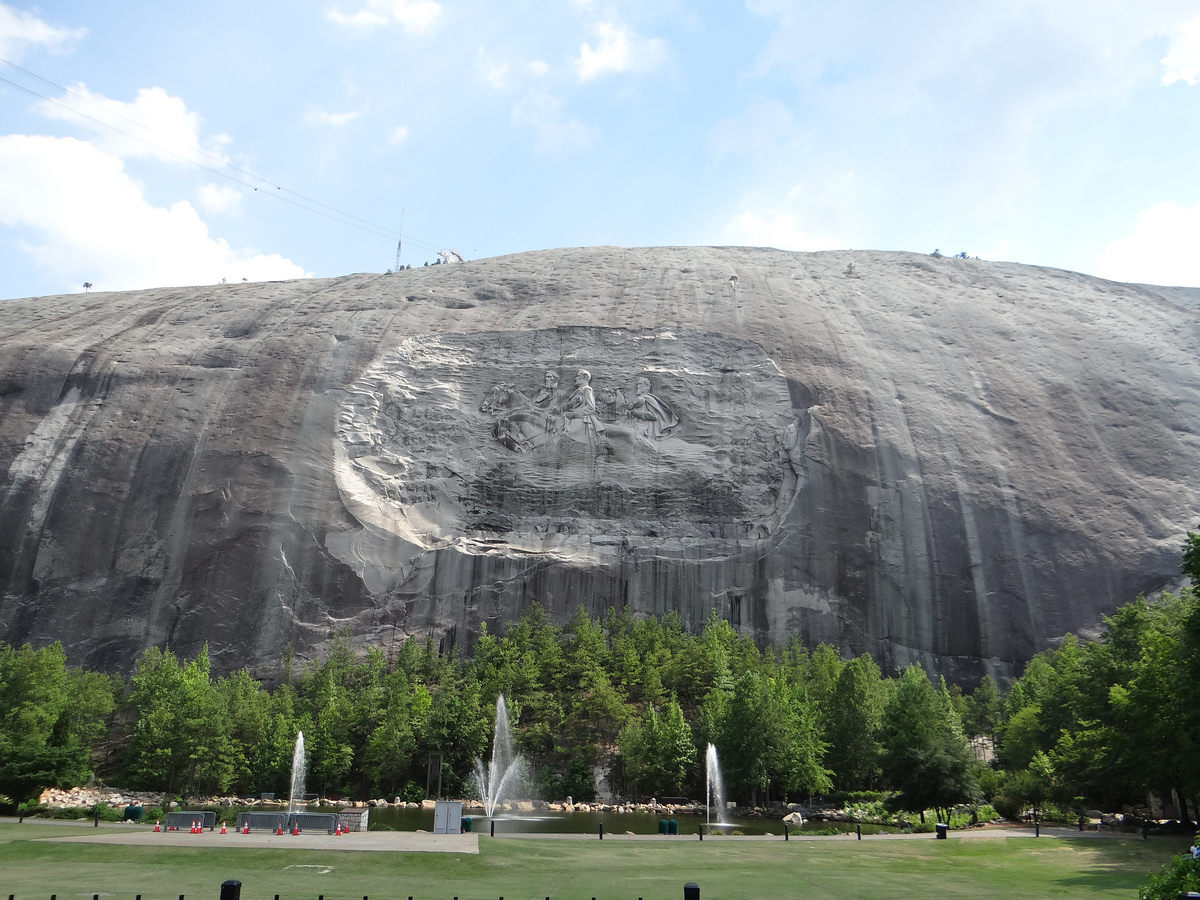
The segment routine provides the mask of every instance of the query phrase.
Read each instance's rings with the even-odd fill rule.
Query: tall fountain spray
[[[292,761],[290,792],[288,811],[289,815],[296,811],[297,800],[303,807],[304,801],[306,770],[305,751],[303,733],[298,731],[295,743]]]
[[[482,760],[476,759],[472,780],[484,803],[486,815],[491,817],[520,768],[521,756],[514,753],[505,701],[502,694],[497,698],[493,741],[490,765],[485,767]]]
[[[712,743],[708,743],[706,751],[706,794],[707,824],[712,825],[712,810],[715,802],[717,810],[717,824],[720,824],[726,810],[723,783],[719,767],[718,757],[716,748]]]

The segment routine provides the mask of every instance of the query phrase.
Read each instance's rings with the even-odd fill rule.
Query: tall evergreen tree
[[[954,805],[971,800],[979,791],[971,771],[969,748],[945,686],[935,689],[919,665],[913,664],[903,671],[898,688],[884,711],[881,738],[884,748],[881,764],[884,783],[898,791],[891,802],[896,808],[919,813],[924,822],[924,810],[933,809],[941,815]]]
[[[828,756],[835,786],[842,790],[869,790],[877,787],[880,773],[880,749],[878,733],[882,723],[885,691],[880,670],[868,653],[848,661],[839,675],[827,706],[825,717],[825,735],[829,745]]]

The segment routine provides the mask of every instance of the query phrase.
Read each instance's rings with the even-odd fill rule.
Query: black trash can
[[[673,818],[668,821],[668,835],[679,835],[679,830],[678,821]]]
[[[947,839],[948,829],[948,825],[943,823],[935,823],[936,839]]]
[[[668,820],[665,818],[660,818],[658,825],[658,833],[662,835],[668,834]]]

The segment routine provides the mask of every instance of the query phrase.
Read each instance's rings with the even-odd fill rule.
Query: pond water
[[[649,813],[581,812],[568,813],[536,811],[528,814],[508,813],[494,817],[496,833],[598,834],[601,824],[606,834],[658,834],[661,818],[675,818],[680,835],[695,835],[705,821],[704,816],[678,814],[668,817]],[[391,807],[370,809],[369,823],[403,831],[433,830],[433,811]],[[730,817],[727,828],[747,835],[782,834],[783,825],[779,818],[765,817]],[[807,822],[800,828],[790,827],[791,834],[820,832],[834,829],[852,834],[857,827],[851,823],[820,822]],[[488,833],[492,822],[484,815],[467,812],[464,816],[471,818],[474,831]],[[863,834],[871,834],[896,830],[872,825],[862,825]]]

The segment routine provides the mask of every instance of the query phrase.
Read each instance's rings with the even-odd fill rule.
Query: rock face
[[[895,253],[599,248],[549,251],[381,275],[1,301],[0,312],[0,640],[63,641],[75,663],[127,670],[143,647],[162,644],[191,655],[207,640],[217,668],[270,667],[287,644],[313,654],[340,629],[386,649],[409,633],[468,647],[484,622],[494,631],[535,601],[562,622],[580,605],[596,616],[613,606],[656,615],[674,610],[693,628],[714,611],[760,641],[829,641],[851,652],[869,651],[885,666],[917,660],[953,679],[1006,674],[1064,632],[1092,629],[1115,606],[1176,579],[1183,532],[1200,520],[1200,290],[1116,284],[1052,269]]]

